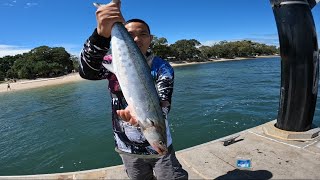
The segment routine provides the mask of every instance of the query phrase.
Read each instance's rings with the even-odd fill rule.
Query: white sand
[[[258,58],[266,58],[279,57],[281,56],[271,55],[269,56],[260,56],[249,58],[251,57],[239,57],[232,59],[221,58],[217,59],[210,59],[209,61],[201,62],[190,62],[184,61],[181,63],[170,63],[173,67],[178,66],[182,66],[196,64],[200,64],[207,63],[218,62],[231,61],[246,60],[250,59],[254,60]]]
[[[42,78],[34,80],[18,80],[17,82],[11,83],[10,84],[11,89],[8,89],[7,87],[7,83],[1,83],[0,86],[0,93],[6,92],[10,92],[15,91],[29,89],[42,87],[55,85],[68,83],[83,80],[78,73],[75,73],[64,76],[55,78]]]

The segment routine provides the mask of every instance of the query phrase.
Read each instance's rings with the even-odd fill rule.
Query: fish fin
[[[106,63],[102,63],[102,64],[106,69],[115,74],[115,73],[112,63],[110,64]]]

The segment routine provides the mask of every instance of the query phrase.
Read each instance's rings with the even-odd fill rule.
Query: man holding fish
[[[168,124],[167,116],[170,110],[171,100],[173,91],[174,77],[174,70],[168,62],[160,58],[155,56],[148,50],[153,37],[150,33],[149,25],[140,19],[132,19],[125,22],[120,10],[120,3],[111,2],[105,5],[94,4],[98,8],[96,12],[97,26],[92,35],[87,40],[81,53],[80,60],[80,76],[86,79],[93,80],[108,79],[109,83],[109,88],[112,100],[112,119],[116,150],[120,155],[125,166],[128,175],[130,179],[153,179],[154,175],[158,179],[188,179],[188,174],[182,167],[176,157],[172,144],[172,140]],[[112,55],[109,53],[111,44]],[[121,26],[123,22],[125,29]]]

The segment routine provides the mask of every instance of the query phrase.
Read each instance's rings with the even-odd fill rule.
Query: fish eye
[[[164,145],[163,141],[159,141],[160,146],[161,145]]]

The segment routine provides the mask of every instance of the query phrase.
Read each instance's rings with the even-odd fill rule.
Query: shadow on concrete
[[[259,170],[255,171],[245,170],[235,169],[235,170],[227,172],[227,174],[220,176],[214,179],[222,180],[237,179],[257,179],[261,180],[266,179],[271,179],[273,176],[271,172],[266,170]]]

